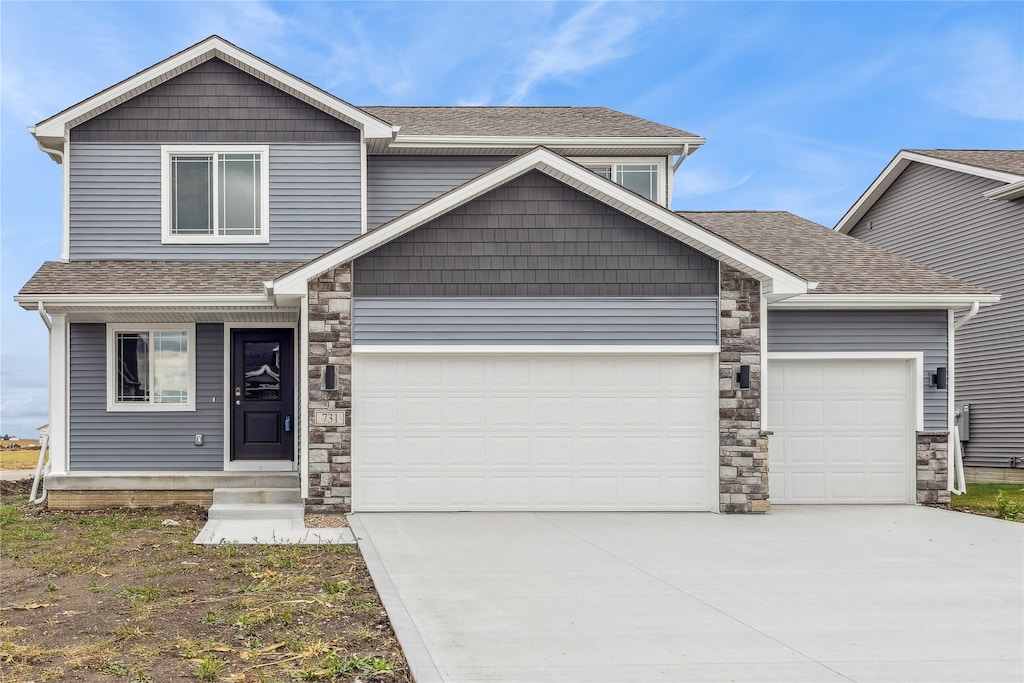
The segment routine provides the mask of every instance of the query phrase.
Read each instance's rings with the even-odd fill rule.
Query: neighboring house
[[[50,333],[52,473],[47,479],[50,506],[208,502],[214,488],[289,486],[300,490],[308,510],[700,510],[759,513],[776,503],[915,503],[947,499],[950,396],[942,378],[953,357],[947,341],[955,312],[998,300],[988,292],[784,212],[671,212],[673,170],[704,140],[689,133],[603,108],[463,107],[354,107],[214,36],[34,126],[39,145],[64,167],[64,249],[61,260],[44,264],[16,297],[23,307],[44,313]]]
[[[963,405],[969,405],[967,424],[962,427],[968,480],[1024,481],[1024,150],[902,150],[835,227],[840,231],[1001,295],[999,304],[983,310],[956,332],[955,392],[957,408],[963,413]]]

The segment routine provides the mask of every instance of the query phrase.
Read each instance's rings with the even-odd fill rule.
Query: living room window
[[[108,325],[107,344],[107,406],[109,411],[190,411],[195,409],[194,325]]]
[[[646,198],[658,203],[663,203],[661,188],[663,173],[663,164],[655,161],[635,160],[610,161],[589,159],[576,159],[576,161],[590,170]]]
[[[162,162],[163,179],[163,243],[237,242],[256,243],[269,242],[267,147],[236,147],[213,148],[197,146],[164,146]]]

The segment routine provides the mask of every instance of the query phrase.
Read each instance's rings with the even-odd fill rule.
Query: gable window
[[[194,325],[109,325],[107,339],[107,405],[109,411],[171,411],[194,410],[195,400]]]
[[[163,146],[163,243],[243,242],[269,242],[267,147],[212,148],[193,146]]]
[[[590,170],[646,198],[659,203],[663,203],[660,192],[662,172],[662,164],[657,162],[635,161],[612,161],[597,163],[592,160],[579,159],[577,161]]]

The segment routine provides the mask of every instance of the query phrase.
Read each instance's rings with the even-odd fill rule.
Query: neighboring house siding
[[[957,405],[971,403],[971,438],[965,449],[965,464],[972,466],[1013,466],[1016,457],[1024,459],[1024,391],[1021,384],[1024,350],[1024,200],[1006,201],[985,199],[981,194],[1004,183],[914,162],[895,181],[851,231],[850,235],[887,249],[1001,295],[999,304],[981,309],[981,313],[956,333],[955,393]]]
[[[641,299],[534,297],[501,298],[483,297],[430,299],[426,298],[364,297],[353,300],[353,343],[368,345],[652,345],[718,345],[718,298]]]
[[[196,410],[192,412],[108,412],[106,397],[106,324],[72,323],[70,327],[70,374],[69,381],[70,471],[188,470],[224,470],[223,433],[224,429],[223,400],[212,401],[224,393],[223,327],[219,324],[196,324]],[[194,446],[194,435],[202,433],[206,444],[201,447]]]
[[[368,228],[373,229],[403,214],[496,167],[509,158],[500,156],[368,156],[367,161],[367,184]]]
[[[269,204],[271,241],[267,244],[208,244],[190,245],[161,243],[161,153],[159,144],[139,143],[72,143],[70,158],[70,259],[75,260],[133,259],[153,260],[224,259],[255,260],[309,260],[360,235],[359,144],[271,144],[269,158]]]
[[[409,297],[487,296],[650,297],[718,297],[718,265],[717,261],[564,184],[534,170],[355,260],[353,277],[355,297],[376,296]]]
[[[106,142],[149,141],[182,143],[203,142],[358,142],[360,137],[357,129],[314,107],[218,59],[211,59],[73,128],[70,139],[81,142]]]
[[[947,365],[948,356],[947,339],[948,320],[946,311],[826,311],[768,310],[768,352],[923,352],[924,373],[921,379],[924,398],[924,427],[928,430],[947,430],[948,392],[928,386],[930,374],[938,367]]]

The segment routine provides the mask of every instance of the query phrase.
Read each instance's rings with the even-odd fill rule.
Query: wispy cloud
[[[953,109],[976,118],[1000,120],[1024,120],[1024,56],[1007,34],[994,29],[975,29],[960,29],[944,40],[942,54],[948,63],[942,71],[947,77],[932,90],[932,96]]]

